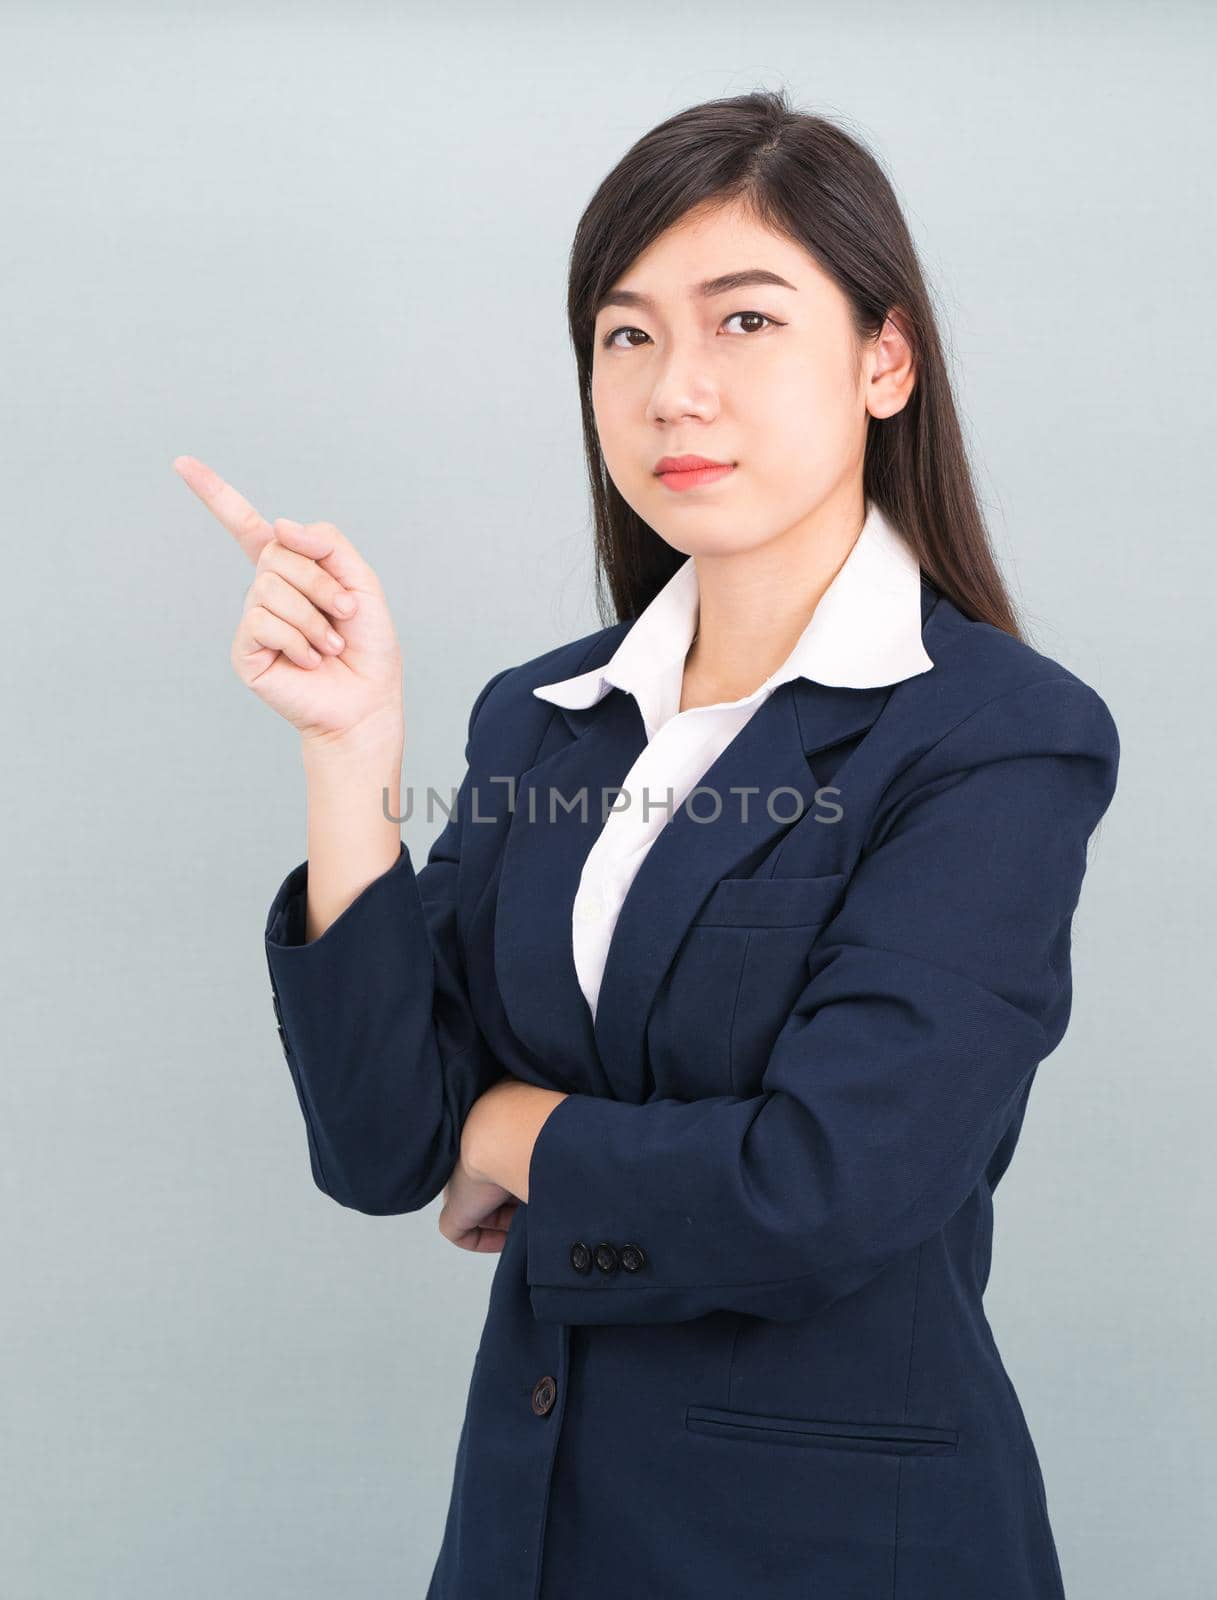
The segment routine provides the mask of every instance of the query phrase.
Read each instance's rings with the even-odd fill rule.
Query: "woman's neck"
[[[698,612],[695,632],[685,659],[680,710],[744,698],[761,686],[785,661],[853,547],[864,523],[865,510],[851,503],[839,509],[824,507],[785,534],[748,551],[695,556],[698,585]]]

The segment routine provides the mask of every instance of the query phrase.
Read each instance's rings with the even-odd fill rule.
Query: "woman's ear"
[[[866,357],[868,372],[865,397],[867,409],[873,417],[884,418],[893,415],[903,408],[915,385],[916,373],[911,340],[907,331],[908,325],[902,310],[893,307],[886,317],[882,329],[868,347]]]

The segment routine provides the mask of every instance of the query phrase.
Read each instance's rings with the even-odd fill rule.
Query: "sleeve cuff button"
[[[577,1241],[572,1244],[570,1251],[570,1262],[575,1271],[584,1274],[591,1270],[592,1259],[590,1251],[586,1244],[581,1241]]]
[[[615,1246],[607,1242],[601,1242],[595,1247],[594,1256],[595,1264],[602,1273],[611,1273],[616,1271],[620,1263],[619,1253]]]

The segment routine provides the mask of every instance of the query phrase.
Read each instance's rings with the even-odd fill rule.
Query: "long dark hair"
[[[905,407],[887,419],[869,418],[864,458],[864,492],[903,534],[927,578],[965,614],[1022,638],[979,506],[931,302],[915,249],[893,188],[874,155],[832,120],[792,110],[784,90],[761,90],[694,105],[661,122],[633,145],[600,184],[579,221],[570,253],[567,316],[576,359],[595,528],[596,601],[603,624],[635,618],[684,560],[625,501],[608,476],[597,435],[591,393],[595,308],[599,297],[654,239],[693,208],[710,203],[743,204],[762,224],[802,245],[847,296],[859,340],[876,334],[894,307],[912,349],[917,377]]]

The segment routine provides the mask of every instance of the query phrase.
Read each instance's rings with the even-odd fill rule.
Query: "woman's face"
[[[872,359],[857,347],[845,296],[802,247],[758,224],[737,207],[715,207],[690,213],[646,248],[609,294],[644,294],[651,303],[603,304],[594,319],[592,398],[599,439],[609,475],[626,502],[669,544],[684,554],[723,554],[755,547],[799,525],[843,485],[861,480]],[[662,456],[698,455],[734,464],[733,470],[701,486],[677,488],[655,474]],[[703,295],[697,287],[704,281],[757,268],[785,281],[739,285]]]

